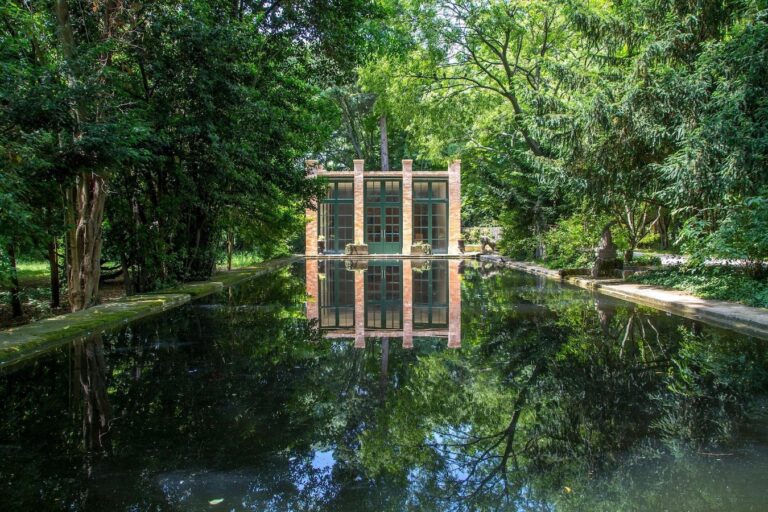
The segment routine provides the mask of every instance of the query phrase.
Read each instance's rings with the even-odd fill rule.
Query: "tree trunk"
[[[227,229],[227,270],[230,271],[232,270],[232,258],[234,246],[234,233],[232,229]]]
[[[379,119],[380,133],[380,141],[381,163],[381,171],[389,171],[389,163],[388,140],[387,125],[386,116],[382,115]]]
[[[630,242],[630,248],[626,249],[624,253],[624,261],[627,265],[633,261],[634,251],[635,245]]]
[[[11,302],[12,314],[14,318],[22,316],[23,313],[20,298],[20,289],[16,265],[15,246],[10,242],[7,246],[7,250],[11,272]]]
[[[50,241],[48,247],[48,255],[50,270],[51,302],[50,301],[51,308],[56,308],[60,307],[60,281],[57,250],[58,251],[57,239],[54,236]]]
[[[68,235],[68,281],[70,309],[74,312],[90,307],[97,300],[100,274],[100,264],[102,237],[102,224],[106,194],[104,177],[91,172],[82,170],[76,178],[75,183],[69,190],[67,199]],[[68,0],[55,0],[54,7],[56,17],[58,38],[61,45],[62,54],[67,61],[73,64],[75,55],[75,43],[73,31],[69,16]],[[73,109],[74,124],[73,139],[81,138],[80,125],[86,120],[87,112],[82,102],[76,102]],[[104,35],[109,36],[111,28],[111,6],[107,11],[105,20]],[[69,75],[70,86],[74,88],[77,81],[74,75]]]
[[[129,267],[128,258],[126,254],[122,254],[121,258],[122,274],[123,284],[125,295],[129,296],[133,294],[133,285],[130,274]]]
[[[95,304],[98,297],[100,274],[102,237],[102,225],[106,196],[105,181],[102,177],[92,173],[82,172],[77,178],[75,186],[71,188],[69,206],[70,210],[69,237],[69,273],[68,277],[70,309],[74,312],[87,308]]]
[[[661,248],[665,250],[669,248],[669,238],[667,218],[666,215],[661,214],[659,218],[659,222],[658,222],[656,227],[659,234],[660,240],[660,244]]]

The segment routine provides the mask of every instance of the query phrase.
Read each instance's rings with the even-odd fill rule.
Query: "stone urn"
[[[432,249],[430,244],[422,242],[411,245],[411,255],[418,256],[424,256],[432,254]]]
[[[358,244],[354,244],[350,243],[345,246],[345,255],[368,255],[368,245],[360,243]]]

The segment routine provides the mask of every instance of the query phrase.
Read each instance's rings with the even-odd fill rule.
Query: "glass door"
[[[365,276],[365,327],[373,329],[402,329],[402,261],[370,261]]]
[[[447,181],[424,181],[422,182],[414,182],[413,194],[414,198],[413,207],[413,244],[423,242],[430,244],[434,254],[447,254],[448,242],[448,202]]]
[[[377,180],[366,182],[365,195],[365,242],[368,246],[369,254],[398,254],[402,252],[402,201],[401,182],[394,180]]]
[[[422,329],[431,328],[443,328],[448,327],[449,287],[448,260],[431,260],[422,268],[413,267],[413,322],[414,328]]]
[[[353,242],[354,223],[353,184],[350,180],[342,182],[330,182],[326,195],[322,200],[320,205],[319,226],[319,235],[325,237],[325,253],[332,253],[342,254],[347,244]]]
[[[346,270],[344,261],[331,261],[319,261],[318,286],[318,303],[320,315],[320,327],[327,328],[349,328],[354,327],[355,314],[355,285],[354,272]]]

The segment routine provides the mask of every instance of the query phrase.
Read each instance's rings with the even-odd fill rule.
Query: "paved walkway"
[[[704,299],[679,291],[644,284],[628,283],[619,279],[592,279],[587,277],[571,276],[562,278],[557,271],[528,263],[510,260],[497,255],[489,255],[479,258],[484,261],[492,261],[516,269],[530,273],[541,275],[618,298],[646,305],[684,317],[758,338],[768,339],[768,309],[751,307],[732,302]]]

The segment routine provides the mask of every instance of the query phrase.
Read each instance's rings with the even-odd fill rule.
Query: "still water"
[[[78,342],[0,371],[0,510],[277,510],[390,511],[413,510],[585,510],[756,511],[768,509],[768,344],[514,271],[479,267],[475,262],[386,260],[365,262],[315,261],[297,264],[165,314]]]

